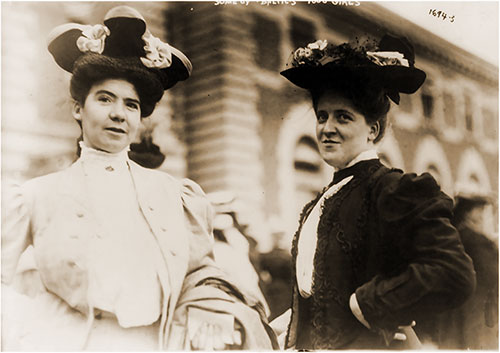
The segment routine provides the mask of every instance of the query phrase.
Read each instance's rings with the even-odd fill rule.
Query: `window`
[[[441,178],[441,174],[437,166],[433,164],[430,164],[426,169],[428,173],[432,175],[438,184],[440,184]]]
[[[479,188],[480,184],[479,179],[479,177],[474,173],[469,176],[469,182],[470,184],[475,186],[475,187]]]
[[[421,97],[422,109],[423,114],[426,120],[430,120],[434,117],[435,102],[433,92],[434,82],[428,77],[425,83],[423,84],[420,97]]]
[[[312,42],[316,41],[316,32],[313,23],[307,20],[297,17],[293,16],[291,19],[291,31],[290,35],[293,46],[294,49],[298,47],[303,47]]]
[[[456,116],[455,102],[454,98],[451,94],[447,93],[443,93],[444,111],[444,118],[446,125],[452,127],[456,127]]]
[[[299,140],[296,148],[294,162],[294,166],[296,171],[302,173],[316,173],[320,171],[321,165],[321,158],[318,151],[316,143],[311,137],[305,136]]]
[[[413,110],[413,105],[412,96],[410,95],[405,94],[401,94],[400,97],[399,109],[404,112],[409,113],[411,113]]]
[[[317,148],[317,145],[313,138],[309,136],[302,136],[299,140],[296,146],[294,157],[296,205],[295,206],[297,217],[305,204],[312,200],[323,187],[324,183],[322,172],[322,168],[323,162]]]
[[[274,21],[264,16],[258,14],[254,14],[254,25],[252,29],[252,32],[256,45],[255,61],[258,66],[273,71],[277,71],[281,67],[282,61],[280,55],[280,51],[281,33],[278,24]]]
[[[434,99],[432,95],[428,93],[422,93],[421,97],[424,117],[427,119],[431,119],[433,117]]]
[[[465,109],[465,127],[467,131],[473,131],[473,122],[472,107],[472,103],[469,95],[465,95],[464,99]]]
[[[484,133],[486,137],[492,139],[496,139],[498,135],[498,119],[497,114],[494,113],[494,112],[487,108],[483,108],[482,110]]]

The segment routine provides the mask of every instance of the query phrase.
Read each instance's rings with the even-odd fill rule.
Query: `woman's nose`
[[[336,133],[337,130],[336,121],[334,118],[329,117],[325,123],[323,128],[323,132],[326,133]]]
[[[117,121],[121,122],[125,121],[125,108],[122,104],[118,103],[117,103],[115,104],[114,104],[110,112],[110,117],[113,121]]]

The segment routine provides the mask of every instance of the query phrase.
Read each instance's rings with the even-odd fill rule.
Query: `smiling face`
[[[108,79],[97,83],[92,86],[83,104],[79,102],[75,102],[73,113],[74,118],[82,122],[83,142],[89,147],[99,150],[111,153],[116,153],[122,151],[135,139],[141,118],[140,102],[139,97],[135,88],[130,82],[122,79]]]
[[[339,169],[343,168],[359,154],[374,147],[373,141],[377,136],[379,132],[379,124],[377,123],[370,125],[366,122],[365,118],[354,106],[352,102],[348,99],[331,90],[328,90],[319,98],[316,110],[317,123],[316,124],[316,134],[318,143],[319,151],[323,159],[330,165]]]

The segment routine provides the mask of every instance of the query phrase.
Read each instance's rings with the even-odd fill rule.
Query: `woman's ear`
[[[370,142],[374,142],[374,141],[378,136],[380,133],[380,124],[378,121],[376,122],[370,126],[370,131],[368,137],[368,141]]]
[[[73,104],[72,114],[75,120],[81,121],[81,111],[82,107],[81,105],[78,101],[74,101]]]

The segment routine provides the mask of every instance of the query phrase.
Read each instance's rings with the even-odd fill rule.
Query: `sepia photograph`
[[[499,350],[498,312],[499,50],[499,1],[211,1],[1,1],[1,351],[189,351],[240,350],[244,351],[393,350]]]

